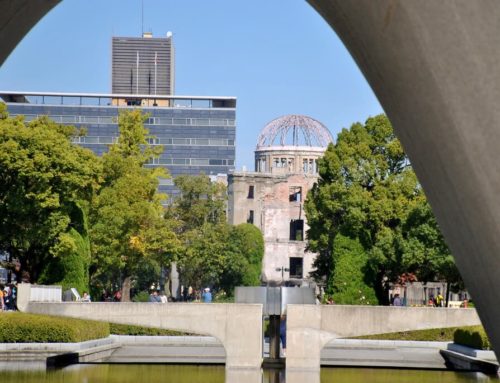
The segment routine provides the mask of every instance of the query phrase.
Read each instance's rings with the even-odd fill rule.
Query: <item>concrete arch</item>
[[[500,97],[500,8],[495,0],[473,1],[461,0],[441,2],[437,1],[424,2],[388,0],[307,0],[332,27],[346,46],[380,101],[407,153],[425,192],[467,287],[473,298],[482,321],[499,358],[500,354],[500,280],[497,275],[500,268],[500,163],[499,159],[500,135],[500,109],[497,104]]]
[[[500,109],[497,105],[500,95],[500,45],[497,40],[500,33],[500,9],[496,0],[439,2],[426,2],[387,0],[308,0],[334,29],[347,47],[382,104],[409,156],[469,290],[473,296],[483,323],[496,350],[500,350],[500,327],[496,325],[500,316],[500,279],[496,276],[500,266],[500,205],[497,200],[500,193],[500,161],[496,161],[500,144]],[[18,1],[0,0],[0,6],[3,12],[0,18],[1,63],[29,29],[60,0]],[[13,3],[20,5],[19,9],[8,7]]]
[[[329,341],[338,338],[414,330],[482,324],[474,309],[459,309],[420,307],[357,306],[337,305],[287,305],[287,359],[286,366],[287,370],[310,371],[318,371],[320,367],[320,355],[323,348]]]
[[[60,287],[59,291],[59,302],[55,302],[51,299],[45,302],[38,302],[32,301],[34,295],[29,284],[18,284],[18,308],[25,312],[110,322],[114,323],[135,325],[168,329],[188,332],[212,336],[218,339],[223,344],[226,354],[226,368],[260,368],[262,363],[262,304],[229,304],[175,303],[166,304],[154,303],[100,303],[60,302]]]
[[[57,4],[62,0],[39,0],[35,1],[29,0],[0,0],[0,67],[16,46],[40,19]]]

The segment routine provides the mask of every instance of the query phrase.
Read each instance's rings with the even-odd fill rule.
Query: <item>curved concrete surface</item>
[[[9,55],[23,38],[40,19],[57,4],[61,1],[59,0],[0,0],[0,67]]]
[[[308,0],[334,29],[345,44],[377,96],[393,125],[424,189],[466,284],[475,302],[480,317],[499,356],[500,352],[500,279],[500,161],[500,8],[497,0],[470,1],[466,0],[442,1],[354,0]]]
[[[61,286],[44,286],[18,283],[17,304],[18,309],[23,312],[87,319],[122,324],[126,324],[167,329],[212,336],[218,339],[222,344],[226,352],[226,368],[260,368],[262,363],[262,304],[231,304],[173,303],[166,304],[156,303],[129,303],[101,302],[95,303],[73,302],[61,302]]]
[[[82,303],[70,302],[60,303],[30,302],[23,307],[25,312],[111,322],[116,323],[161,328],[212,336],[218,339],[223,344],[226,354],[226,368],[260,368],[262,363],[262,304],[224,304],[178,303],[165,304],[155,303]]]

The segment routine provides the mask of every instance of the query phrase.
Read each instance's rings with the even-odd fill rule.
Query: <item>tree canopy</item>
[[[260,271],[263,254],[263,236],[255,226],[245,224],[234,227],[226,223],[226,186],[217,182],[211,182],[208,176],[202,174],[197,176],[179,176],[174,180],[181,193],[167,210],[166,219],[176,226],[176,230],[183,245],[178,257],[178,263],[184,285],[198,289],[209,286],[223,291],[230,296],[236,285],[257,285],[260,281]]]
[[[163,208],[160,202],[167,197],[157,192],[159,176],[166,178],[168,173],[162,168],[150,168],[145,165],[154,157],[159,155],[160,151],[147,145],[148,133],[143,124],[146,117],[138,109],[120,114],[118,121],[120,133],[117,143],[111,146],[109,152],[103,155],[103,167],[104,181],[102,187],[92,203],[91,217],[92,271],[93,283],[100,284],[118,278],[121,285],[123,300],[129,300],[131,284],[142,262],[154,262],[162,264],[169,262],[168,257],[175,253],[178,243],[175,233],[163,218]],[[156,280],[153,274],[152,281]]]
[[[66,286],[73,285],[83,288],[88,287],[88,266],[90,259],[86,222],[86,214],[88,205],[100,184],[102,168],[100,160],[91,151],[71,144],[70,136],[78,134],[77,128],[57,124],[46,117],[41,117],[28,123],[21,117],[12,118],[8,116],[5,105],[0,103],[0,249],[8,254],[12,260],[17,260],[20,264],[15,270],[19,280],[37,281],[41,277],[49,283],[62,283]],[[67,270],[66,277],[52,270]]]
[[[310,250],[320,253],[315,262],[314,277],[329,280],[334,273],[339,261],[335,252],[335,243],[339,235],[358,241],[363,246],[357,250],[361,257],[368,257],[367,275],[374,275],[371,284],[375,289],[381,302],[387,302],[382,281],[396,281],[403,272],[414,272],[421,281],[430,281],[445,273],[446,268],[453,269],[451,257],[437,226],[422,189],[399,141],[396,137],[386,115],[379,115],[367,120],[365,124],[357,123],[339,133],[336,144],[330,144],[323,157],[319,161],[319,179],[308,195],[305,206],[309,227],[308,236]],[[454,273],[447,270],[446,275],[450,276]]]

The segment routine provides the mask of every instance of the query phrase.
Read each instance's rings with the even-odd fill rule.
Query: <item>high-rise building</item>
[[[153,37],[152,33],[144,33],[142,37],[112,37],[112,94],[118,94],[164,95],[174,95],[174,82],[175,76],[174,71],[175,57],[172,33],[169,32],[165,38]]]

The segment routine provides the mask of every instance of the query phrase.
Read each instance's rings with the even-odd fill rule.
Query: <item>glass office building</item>
[[[118,136],[117,116],[121,111],[133,108],[139,108],[149,115],[145,125],[151,135],[150,144],[163,146],[163,154],[146,166],[153,167],[166,167],[173,177],[183,174],[197,175],[202,172],[208,175],[226,175],[230,170],[234,170],[236,125],[235,121],[236,107],[236,97],[151,96],[145,95],[91,94],[23,92],[0,92],[0,96],[7,105],[10,116],[23,115],[29,121],[41,115],[47,115],[56,122],[86,128],[87,134],[81,137],[73,137],[73,142],[89,149],[101,156],[116,140]],[[161,179],[159,191],[167,193],[171,198],[177,194],[172,179]]]

